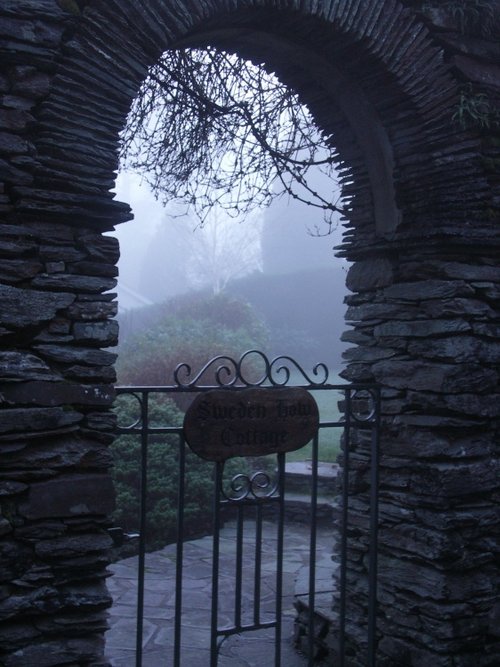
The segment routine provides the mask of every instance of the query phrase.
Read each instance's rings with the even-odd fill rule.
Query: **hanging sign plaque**
[[[226,389],[215,389],[197,396],[186,412],[184,422],[184,435],[191,449],[202,458],[212,461],[223,461],[229,458],[243,456],[256,456],[293,451],[300,448],[309,442],[317,432],[319,421],[318,407],[311,394],[304,389],[295,387],[279,388],[266,388],[258,387],[237,391]]]

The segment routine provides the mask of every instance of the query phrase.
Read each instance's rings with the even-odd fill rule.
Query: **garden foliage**
[[[188,362],[196,373],[214,355],[223,354],[238,358],[248,349],[263,346],[268,333],[248,304],[221,294],[208,299],[202,294],[177,299],[145,332],[130,337],[120,348],[119,385],[160,385],[173,384],[174,369],[181,362]],[[146,544],[149,551],[175,541],[178,536],[178,522],[177,518],[180,450],[185,447],[186,463],[184,506],[185,538],[211,533],[213,499],[213,464],[200,459],[183,444],[180,434],[187,398],[185,394],[178,394],[176,401],[161,394],[151,398],[149,408],[149,425],[160,427],[173,427],[173,432],[150,435],[148,439],[147,456]],[[114,523],[128,533],[138,533],[140,526],[141,440],[139,435],[125,434],[119,436],[112,445],[114,461],[114,480],[117,496]],[[122,396],[116,401],[115,408],[119,424],[122,428],[138,422],[141,413],[139,402],[131,396]],[[228,475],[245,472],[245,463],[232,461],[226,465]]]
[[[178,524],[177,518],[180,451],[184,447],[186,458],[185,493],[185,537],[210,533],[213,489],[212,474],[213,465],[199,458],[182,443],[180,435],[174,433],[149,436],[147,451],[146,538],[147,549],[152,551],[176,540]],[[117,497],[114,523],[129,533],[138,533],[140,528],[141,440],[138,435],[122,435],[113,443],[114,467],[114,479]],[[150,401],[150,424],[154,426],[181,426],[183,417],[182,413],[170,399],[159,396]],[[135,399],[123,398],[117,401],[116,409],[119,425],[124,426],[135,422],[138,416],[138,405]]]
[[[268,337],[267,330],[249,304],[236,298],[221,294],[210,297],[203,293],[195,293],[174,300],[162,306],[155,320],[146,331],[137,333],[129,338],[121,345],[117,369],[119,385],[164,385],[173,384],[175,367],[182,362],[188,363],[195,373],[216,355],[227,355],[236,359],[249,349],[265,347]]]

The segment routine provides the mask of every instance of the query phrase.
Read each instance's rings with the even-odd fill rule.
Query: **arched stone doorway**
[[[352,213],[344,251],[355,264],[348,275],[350,333],[349,378],[378,380],[384,388],[381,488],[379,665],[493,665],[499,660],[498,628],[495,622],[498,573],[495,569],[499,521],[494,502],[498,488],[498,460],[493,441],[498,432],[498,309],[500,278],[498,267],[498,183],[488,170],[488,160],[497,159],[493,142],[475,126],[453,124],[453,115],[467,103],[459,89],[464,80],[479,80],[494,105],[500,88],[491,50],[470,47],[469,60],[441,37],[443,18],[413,1],[219,0],[185,0],[42,2],[14,0],[0,9],[3,43],[1,205],[3,326],[2,447],[7,462],[2,487],[2,547],[5,558],[2,643],[6,665],[102,664],[102,634],[105,628],[106,516],[113,507],[107,448],[114,427],[110,413],[113,354],[100,349],[115,342],[114,304],[102,293],[113,286],[118,248],[103,232],[129,218],[128,206],[112,201],[117,135],[146,70],[168,46],[214,44],[268,61],[282,79],[297,89],[323,128],[333,132],[345,167],[346,192],[352,195]]]

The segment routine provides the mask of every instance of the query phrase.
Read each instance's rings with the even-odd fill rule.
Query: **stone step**
[[[286,488],[292,491],[299,491],[310,492],[312,481],[312,461],[308,460],[300,462],[290,462],[285,464],[285,478]],[[319,462],[317,471],[318,493],[328,496],[335,494],[336,486],[336,481],[339,471],[339,464],[328,462]]]
[[[302,523],[309,523],[311,518],[311,498],[310,493],[294,493],[286,489],[285,492],[285,511],[287,520]],[[332,522],[333,518],[334,497],[318,496],[316,510],[316,521],[323,524]]]

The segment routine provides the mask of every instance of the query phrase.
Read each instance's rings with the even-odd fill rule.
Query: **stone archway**
[[[326,130],[334,131],[353,208],[343,252],[355,263],[348,276],[350,339],[348,378],[377,379],[384,387],[384,430],[381,481],[380,665],[494,665],[500,657],[495,600],[499,581],[494,559],[500,521],[493,504],[498,488],[498,454],[493,449],[498,427],[498,308],[500,284],[498,245],[499,186],[487,165],[499,157],[486,132],[452,123],[462,81],[471,79],[495,104],[500,88],[493,50],[468,43],[466,56],[441,27],[453,31],[438,11],[422,14],[417,1],[213,0],[85,1],[71,2],[14,0],[0,9],[2,78],[0,190],[3,318],[1,445],[6,463],[2,484],[2,548],[4,556],[2,645],[5,665],[101,664],[107,595],[104,583],[108,544],[105,527],[112,504],[107,447],[112,437],[113,354],[101,349],[115,342],[114,304],[104,292],[113,287],[118,250],[113,240],[101,233],[130,217],[128,207],[112,200],[117,136],[146,68],[170,45],[213,43],[268,60],[282,78],[296,88]],[[350,581],[352,596],[363,606],[362,584]],[[358,443],[359,485],[363,491],[363,443]],[[353,560],[363,558],[363,530]],[[353,515],[363,522],[363,495]]]

